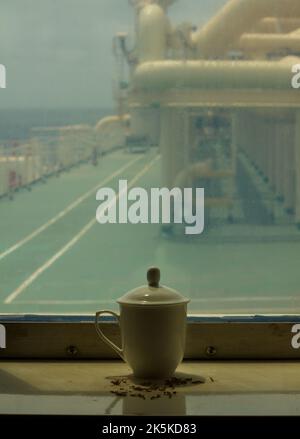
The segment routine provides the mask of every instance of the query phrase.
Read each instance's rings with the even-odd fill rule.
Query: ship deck
[[[157,151],[153,149],[145,154],[130,154],[125,151],[116,151],[102,158],[97,168],[87,163],[33,186],[31,192],[24,189],[17,193],[12,201],[6,198],[0,199],[0,313],[91,313],[99,309],[116,309],[115,300],[128,290],[145,282],[145,273],[148,266],[157,265],[161,268],[163,283],[178,289],[192,300],[189,306],[190,312],[200,314],[206,313],[215,314],[267,313],[278,314],[300,312],[299,288],[300,278],[299,262],[300,248],[299,233],[292,224],[282,226],[234,224],[217,225],[196,238],[177,234],[172,240],[162,237],[158,224],[111,224],[101,225],[96,222],[95,215],[99,203],[95,197],[97,189],[102,186],[117,189],[119,179],[127,179],[129,184],[146,188],[159,186],[160,160]]]

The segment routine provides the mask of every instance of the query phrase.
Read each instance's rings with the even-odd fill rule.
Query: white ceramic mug
[[[157,281],[159,274],[159,269],[149,269],[148,274],[149,285],[135,289],[118,300],[120,307],[120,316],[114,312],[105,310],[97,312],[95,322],[97,332],[100,338],[113,349],[125,361],[130,365],[136,377],[145,378],[164,378],[172,375],[183,358],[185,348],[186,326],[187,304],[189,300],[183,297],[176,291],[159,285]],[[121,347],[118,346],[105,336],[99,324],[99,318],[104,314],[110,314],[117,318],[121,329]],[[156,275],[156,282],[151,281]]]

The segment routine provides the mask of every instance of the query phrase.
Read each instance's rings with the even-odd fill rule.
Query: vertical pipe
[[[283,144],[282,133],[282,125],[281,121],[278,121],[274,120],[275,140],[275,161],[276,159],[275,166],[275,187],[276,199],[279,201],[283,201],[282,184],[282,172],[283,168],[282,166],[283,152],[283,148],[286,146]]]
[[[171,157],[170,157],[172,164],[172,186],[173,188],[174,179],[177,173],[177,169],[179,168],[180,170],[180,165],[178,165],[179,159],[178,143],[180,142],[180,132],[178,129],[178,121],[179,123],[178,116],[178,110],[173,108],[169,111],[171,111],[171,117],[170,136],[172,148],[171,153]]]
[[[247,112],[243,112],[240,116],[240,133],[242,141],[243,149],[246,153],[248,159],[252,161],[252,151],[250,147],[250,143],[248,135],[248,124],[249,116]]]
[[[232,177],[230,181],[229,188],[229,192],[228,197],[232,200],[232,204],[228,210],[228,220],[233,222],[234,218],[234,208],[237,201],[237,189],[236,184],[237,168],[238,150],[243,147],[242,126],[241,122],[242,118],[240,112],[236,111],[231,115],[231,149],[230,154]]]
[[[296,200],[296,204],[295,208],[296,214],[295,220],[296,218],[296,223],[299,229],[300,229],[300,110],[297,110],[296,114],[295,133],[295,141],[294,145],[295,151],[295,183],[296,195],[295,193]]]
[[[262,118],[257,116],[255,118],[255,132],[256,142],[255,140],[257,151],[257,161],[258,171],[261,176],[263,172],[263,157],[262,159],[263,151],[263,127]]]
[[[237,154],[238,148],[241,148],[243,144],[242,139],[242,131],[243,127],[241,121],[242,123],[242,118],[239,111],[235,111],[232,116],[232,133],[231,152],[232,168],[233,178],[235,182],[236,171],[237,169]]]
[[[266,163],[266,138],[267,136],[265,119],[261,116],[259,120],[260,126],[260,165],[261,175],[265,180],[266,174],[267,176]]]
[[[272,191],[273,191],[274,187],[273,175],[274,161],[275,161],[274,156],[274,145],[273,141],[274,139],[272,125],[270,121],[266,121],[267,138],[267,142],[268,148],[267,146],[268,152],[268,174],[267,174],[269,182],[269,186]]]
[[[276,192],[276,168],[277,158],[276,137],[276,125],[273,120],[269,121],[269,125],[270,129],[269,134],[270,134],[271,154],[271,159],[270,157],[271,163],[271,177],[270,181],[271,185],[270,184],[272,192]]]
[[[184,159],[183,163],[186,168],[189,164],[190,152],[190,123],[189,112],[187,108],[184,110],[183,119],[183,128],[184,136],[183,143]]]
[[[261,128],[259,119],[257,115],[253,115],[252,118],[252,133],[253,131],[252,138],[252,143],[255,155],[255,163],[257,171],[257,174],[259,174],[261,169],[261,159],[260,161],[261,155]]]
[[[160,146],[162,157],[162,181],[161,183],[163,187],[172,188],[172,142],[170,137],[171,131],[171,110],[165,107],[161,109],[161,123],[160,142]]]
[[[139,61],[140,63],[148,61],[162,60],[164,59],[167,45],[167,19],[164,10],[157,4],[147,4],[140,12],[138,22],[138,39]]]
[[[172,150],[171,155],[172,153],[172,184],[173,186],[176,177],[183,167],[184,161],[184,123],[184,109],[171,109],[171,118],[172,124],[171,128]]]
[[[280,126],[280,134],[279,138],[281,143],[280,146],[280,150],[279,155],[281,163],[280,162],[279,171],[279,182],[280,196],[283,202],[284,200],[284,177],[285,177],[284,173],[284,169],[286,157],[286,155],[288,147],[288,139],[286,135],[286,122],[282,122]]]
[[[284,178],[283,176],[284,190],[284,206],[288,214],[294,213],[294,206],[295,202],[294,195],[295,178],[294,155],[294,144],[295,140],[294,131],[294,122],[288,122],[285,127],[285,140],[284,144],[286,145],[283,166]]]
[[[268,159],[267,154],[267,133],[265,120],[263,117],[261,121],[262,125],[262,165],[263,177],[265,184],[268,180],[267,175],[267,162]]]
[[[267,128],[270,123],[269,119],[265,118],[259,113],[254,115],[253,136],[253,142],[256,149],[257,178],[256,182],[256,186],[259,191],[264,211],[268,216],[268,218],[273,218],[275,214],[274,209],[274,204],[270,196],[269,192],[265,184],[265,179],[267,171],[266,166],[266,160],[265,156],[266,152],[266,144],[268,141],[268,130]]]
[[[262,127],[261,134],[261,143],[262,153],[261,151],[262,157],[262,170],[264,182],[266,182],[268,178],[267,175],[267,165],[268,161],[267,152],[268,152],[267,147],[267,134],[266,123],[264,118],[261,118],[261,123]]]

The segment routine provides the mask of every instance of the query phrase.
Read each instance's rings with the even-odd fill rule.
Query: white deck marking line
[[[55,254],[47,261],[33,273],[14,291],[4,300],[4,304],[10,304],[30,285],[44,272],[49,268],[69,250],[94,226],[97,222],[96,218],[92,218],[80,231],[79,233],[75,235],[72,239]],[[132,187],[142,176],[146,174],[159,158],[160,156],[158,155],[148,164],[144,166],[140,172],[136,174],[136,175],[128,184],[128,188]],[[117,201],[120,196],[127,190],[124,187],[123,191],[119,192],[111,201],[111,202],[100,211],[99,216],[103,215],[109,207],[113,206]]]
[[[83,304],[89,305],[109,303],[116,301],[113,299],[109,299],[105,300],[101,299],[99,300],[35,300],[28,300],[30,301],[22,300],[18,300],[14,301],[14,304],[18,305],[22,304],[23,305],[29,304],[30,305],[35,305],[33,304],[40,305],[85,305]]]
[[[213,298],[191,299],[191,303],[218,302],[260,302],[264,301],[281,302],[285,302],[297,300],[300,300],[300,297],[291,297],[289,296],[285,298],[261,297],[255,297],[248,297],[240,298],[242,297],[222,298],[223,299]],[[52,305],[76,305],[104,303],[114,302],[116,299],[108,299],[104,300],[100,299],[101,300],[27,300],[29,301],[23,300],[21,301],[17,300],[13,303],[18,304],[23,304]]]
[[[300,293],[299,296],[273,297],[265,296],[237,297],[219,297],[207,298],[191,299],[192,301],[201,302],[247,302],[256,301],[254,302],[261,301],[269,301],[284,302],[288,300],[300,300]]]
[[[144,156],[142,156],[134,159],[125,165],[120,168],[115,172],[111,175],[107,177],[92,188],[69,205],[63,210],[47,222],[41,226],[9,248],[2,253],[0,253],[0,261],[24,245],[43,232],[52,225],[65,216],[94,193],[98,188],[104,185],[138,161]]]

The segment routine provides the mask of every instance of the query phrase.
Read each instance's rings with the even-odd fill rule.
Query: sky
[[[128,0],[0,0],[0,64],[5,64],[7,75],[7,89],[0,89],[0,109],[15,108],[109,108],[113,106],[112,80],[115,70],[114,58],[112,54],[112,39],[117,32],[124,31],[133,34],[133,11],[128,4]],[[179,0],[168,11],[173,22],[189,21],[196,25],[201,25],[221,7],[228,0]]]

